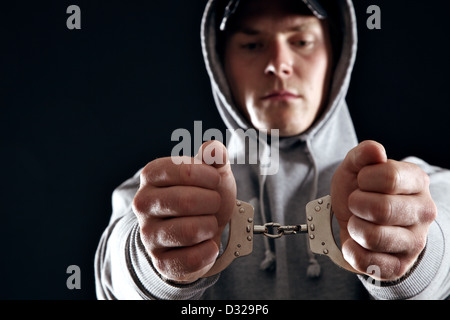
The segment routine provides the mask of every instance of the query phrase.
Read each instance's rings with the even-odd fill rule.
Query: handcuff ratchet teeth
[[[251,254],[253,250],[253,235],[257,234],[261,234],[272,239],[276,239],[286,235],[303,234],[308,234],[309,244],[310,248],[313,253],[327,256],[338,266],[348,271],[359,274],[361,273],[356,270],[344,259],[341,251],[335,241],[332,229],[332,222],[333,212],[331,206],[331,196],[326,196],[310,202],[306,205],[306,224],[292,225],[285,226],[272,222],[261,225],[254,225],[254,209],[252,205],[243,201],[237,200],[229,225],[229,237],[227,245],[224,251],[218,258],[213,266],[203,277],[208,277],[216,274],[222,271],[232,263],[236,258],[245,256]]]

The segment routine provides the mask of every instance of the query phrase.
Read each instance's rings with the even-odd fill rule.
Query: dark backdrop
[[[2,3],[0,21],[0,192],[1,215],[0,299],[95,299],[93,259],[99,238],[108,222],[111,210],[110,196],[113,189],[152,159],[169,155],[175,143],[171,141],[171,133],[178,128],[193,130],[194,120],[203,120],[203,129],[224,127],[215,109],[201,54],[199,37],[200,21],[206,0],[100,1],[21,1]],[[449,35],[448,16],[450,6],[447,1],[421,1],[355,0],[359,28],[359,53],[347,101],[360,139],[375,139],[384,144],[390,157],[397,159],[413,154],[444,167],[450,167],[450,144],[447,124],[450,114],[448,100],[448,77],[450,66],[448,48]],[[366,29],[366,9],[371,3],[381,7],[382,30]],[[67,30],[66,25],[66,7],[76,3],[81,9],[81,30]],[[81,269],[81,290],[69,290],[66,286],[68,265],[78,265]]]

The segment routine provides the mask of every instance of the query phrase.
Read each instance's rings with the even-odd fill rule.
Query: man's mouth
[[[281,101],[285,101],[297,99],[301,97],[300,95],[294,93],[287,90],[275,90],[277,91],[273,91],[266,95],[261,98],[262,100]]]

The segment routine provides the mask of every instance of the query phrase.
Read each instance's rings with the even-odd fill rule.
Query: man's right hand
[[[151,259],[154,266],[163,277],[176,282],[187,283],[194,282],[211,269],[219,253],[222,232],[230,220],[236,199],[236,183],[229,163],[226,149],[224,145],[217,141],[211,141],[202,145],[199,151],[202,160],[202,164],[195,164],[193,158],[184,157],[176,159],[184,162],[176,165],[171,157],[157,159],[146,165],[141,174],[140,187],[133,201],[133,210],[137,217],[140,227],[141,239]],[[209,150],[214,150],[222,155],[222,161],[210,162],[218,156]]]

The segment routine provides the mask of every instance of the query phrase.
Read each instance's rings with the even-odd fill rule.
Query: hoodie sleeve
[[[415,266],[408,276],[400,282],[392,285],[377,285],[367,281],[360,277],[364,285],[372,296],[377,299],[446,299],[450,294],[450,200],[450,171],[430,165],[418,158],[410,157],[404,160],[420,166],[430,177],[430,192],[438,210],[438,215],[436,219],[430,227],[426,246]]]
[[[101,237],[95,257],[95,277],[97,298],[103,300],[128,299],[139,300],[143,299],[148,300],[160,299],[165,300],[175,300],[200,299],[206,289],[213,285],[217,280],[219,276],[202,279],[188,285],[178,285],[165,281],[153,267],[140,238],[138,222],[131,208],[132,201],[139,185],[139,171],[134,177],[126,181],[113,192],[112,201],[113,211],[110,222]]]

